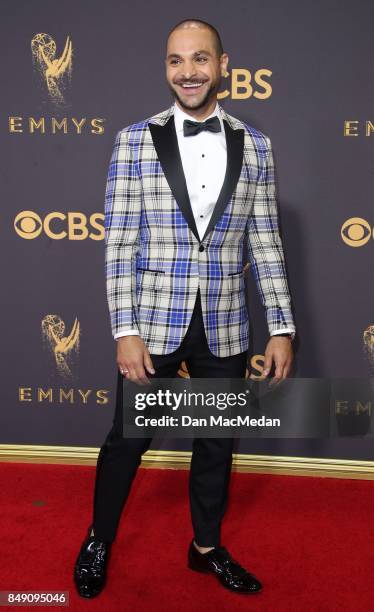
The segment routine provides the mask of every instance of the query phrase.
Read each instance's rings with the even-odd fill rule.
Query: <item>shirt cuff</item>
[[[118,338],[130,335],[139,335],[139,331],[134,329],[130,329],[132,330],[128,330],[121,332],[119,332],[114,335],[114,339],[117,340]]]
[[[291,336],[292,341],[295,337],[295,333],[294,329],[290,328],[282,328],[284,329],[273,330],[270,334],[271,336],[285,333],[289,333]]]

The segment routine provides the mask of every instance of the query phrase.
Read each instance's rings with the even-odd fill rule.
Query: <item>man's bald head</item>
[[[168,33],[167,42],[171,34],[178,30],[195,29],[207,29],[211,33],[213,41],[213,45],[216,51],[218,59],[219,59],[223,52],[223,48],[220,36],[216,28],[207,22],[199,19],[184,19],[176,24]]]

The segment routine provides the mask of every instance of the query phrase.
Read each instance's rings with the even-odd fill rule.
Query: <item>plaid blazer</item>
[[[247,350],[249,345],[249,319],[245,296],[245,281],[243,269],[243,245],[246,250],[266,314],[269,332],[287,327],[295,329],[291,309],[282,244],[278,228],[273,155],[269,138],[261,132],[229,114],[219,105],[225,129],[227,148],[227,165],[223,185],[208,226],[201,240],[198,234],[190,203],[175,130],[173,106],[143,121],[129,125],[117,133],[109,167],[105,197],[105,267],[107,298],[113,335],[129,329],[137,329],[151,354],[169,354],[178,348],[187,332],[199,286],[205,329],[209,347],[214,356],[225,357]]]

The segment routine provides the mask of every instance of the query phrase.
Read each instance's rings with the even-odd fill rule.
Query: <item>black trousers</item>
[[[116,404],[113,425],[100,450],[97,463],[94,495],[93,528],[96,536],[103,541],[112,542],[115,538],[121,514],[143,454],[150,446],[152,438],[130,439],[123,438],[122,423],[122,375],[118,372]],[[189,483],[190,510],[196,544],[203,546],[219,546],[221,522],[227,505],[228,487],[231,473],[233,438],[194,438]],[[154,377],[165,378],[176,377],[181,361],[185,361],[190,376],[202,378],[245,378],[248,351],[222,358],[213,355],[208,346],[202,318],[200,295],[199,290],[189,328],[181,344],[175,352],[165,355],[151,354],[155,372]]]

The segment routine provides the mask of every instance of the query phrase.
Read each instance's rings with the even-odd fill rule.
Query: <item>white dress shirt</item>
[[[213,132],[204,130],[194,135],[185,137],[183,133],[183,123],[185,119],[196,121],[196,119],[182,110],[178,105],[174,102],[174,120],[180,154],[192,210],[200,239],[202,239],[216,204],[224,179],[226,169],[227,155],[225,129],[217,101],[214,111],[204,120],[217,115],[221,125],[221,132]],[[115,339],[128,335],[139,335],[138,329],[122,331],[115,335]],[[294,331],[287,328],[273,331],[271,335]]]

